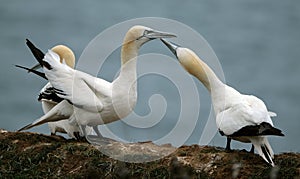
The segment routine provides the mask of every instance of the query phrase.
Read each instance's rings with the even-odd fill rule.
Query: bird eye
[[[140,40],[141,38],[146,37],[149,32],[148,30],[144,30],[143,35],[139,36],[141,37],[136,38],[136,40]]]
[[[149,32],[149,30],[144,30],[143,36],[147,35]]]
[[[155,38],[148,37],[150,36],[148,35],[154,32],[150,30],[144,30],[143,35],[142,35],[135,40],[140,40],[140,39],[145,37],[146,38],[150,39],[151,40]]]

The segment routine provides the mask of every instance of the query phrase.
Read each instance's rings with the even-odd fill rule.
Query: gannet
[[[59,97],[64,99],[43,116],[30,124],[20,129],[19,131],[29,129],[33,127],[44,123],[57,121],[69,118],[71,123],[72,122],[76,121],[87,138],[85,128],[87,126],[95,126],[112,122],[123,118],[132,112],[137,100],[137,86],[136,82],[137,78],[136,69],[136,62],[139,48],[148,41],[158,38],[166,38],[175,37],[175,35],[168,33],[156,31],[147,27],[137,25],[129,29],[125,36],[122,47],[121,54],[121,68],[119,76],[112,82],[109,82],[100,78],[94,77],[86,73],[73,69],[66,65],[59,62],[59,55],[55,52],[49,49],[43,60],[36,58],[42,67],[46,77]]]
[[[271,119],[276,113],[268,112],[267,108],[263,101],[252,95],[245,95],[240,93],[236,90],[220,81],[219,79],[210,67],[197,56],[192,50],[185,48],[179,46],[161,39],[166,46],[170,49],[179,61],[186,71],[200,80],[210,93],[215,114],[218,129],[221,135],[227,136],[227,142],[226,149],[230,149],[230,143],[231,139],[237,140],[243,142],[249,143],[251,142],[258,153],[265,161],[274,166],[273,158],[274,154],[266,136],[269,135],[285,136],[279,129],[273,127],[273,123]]]
[[[67,120],[63,120],[55,122],[48,122],[49,130],[50,128],[51,135],[55,135],[57,133],[55,132],[67,133],[70,137],[74,138],[79,139],[82,134],[80,134],[80,129],[77,123],[70,123],[68,118]],[[53,107],[63,100],[63,99],[57,96],[54,89],[49,82],[48,82],[41,91],[39,95],[38,100],[42,102],[42,106],[44,114],[45,114],[50,111]],[[72,50],[66,46],[62,45],[58,45],[54,47],[51,50],[55,52],[59,55],[60,59],[60,62],[65,64],[72,68],[74,68],[75,64],[75,56]]]
[[[69,119],[59,121],[55,122],[48,122],[49,130],[50,128],[51,135],[55,135],[57,133],[55,132],[65,133],[69,135],[69,137],[73,138],[80,139],[83,134],[80,134],[80,129],[77,123],[71,123],[70,124]],[[41,90],[39,95],[38,97],[38,101],[41,101],[44,114],[45,114],[50,111],[53,107],[63,100],[63,98],[58,97],[50,83],[48,82]],[[58,45],[52,48],[52,50],[58,54],[60,58],[60,62],[65,64],[72,68],[74,68],[75,64],[75,56],[72,50],[68,47],[64,45]],[[33,44],[27,39],[26,38],[26,43],[36,58],[43,59],[44,55],[44,54],[40,49],[34,48],[33,49]],[[28,72],[32,72],[46,79],[45,75],[40,72],[36,71],[36,69],[40,66],[38,65],[37,65],[30,69],[27,68],[22,66],[16,65],[16,67],[22,68],[28,70]]]

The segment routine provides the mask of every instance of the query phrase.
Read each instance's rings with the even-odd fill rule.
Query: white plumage
[[[180,47],[164,40],[162,40],[165,44],[176,56],[181,64],[186,70],[188,72],[200,80],[208,90],[210,92],[215,113],[217,126],[221,134],[227,136],[228,139],[226,149],[230,149],[230,144],[231,138],[243,142],[251,142],[258,153],[263,159],[273,166],[274,166],[273,160],[274,154],[272,149],[267,139],[266,135],[274,135],[283,136],[281,130],[274,128],[271,116],[276,116],[276,114],[272,112],[268,112],[267,108],[263,101],[256,97],[251,95],[243,95],[233,88],[221,82],[209,66],[200,59],[194,52],[189,49]]]
[[[261,122],[266,122],[273,126],[273,122],[272,121],[265,105],[262,100],[254,96],[250,95],[245,95],[241,94],[233,88],[226,85],[223,92],[221,90],[221,93],[225,92],[225,98],[223,102],[215,102],[221,100],[217,97],[212,98],[214,106],[216,112],[216,120],[218,129],[222,131],[227,135],[230,135],[244,127],[250,125],[257,125],[263,123]],[[219,93],[213,90],[212,89],[212,93]]]
[[[52,136],[56,134],[56,132],[65,133],[69,135],[70,137],[79,139],[83,134],[81,132],[79,127],[77,123],[70,123],[68,118],[64,119],[66,120],[63,120],[55,122],[49,122],[48,125]],[[44,114],[48,113],[53,107],[63,100],[62,98],[58,97],[50,83],[47,83],[41,90],[38,99],[42,103],[42,107]],[[52,48],[52,50],[58,54],[59,62],[69,66],[70,68],[74,68],[75,64],[75,56],[71,49],[68,47],[64,45],[58,45]],[[44,53],[40,50],[34,47],[34,45],[27,39],[26,45],[29,47],[36,59],[40,59],[44,58]],[[46,79],[46,75],[42,73],[35,70],[41,67],[39,64],[30,69],[29,68],[17,65],[16,66],[20,68],[28,70],[28,72],[32,72]]]
[[[153,39],[160,38],[176,37],[172,34],[156,31],[144,26],[134,26],[127,32],[123,42],[121,57],[121,69],[120,74],[112,83],[77,70],[75,70],[64,64],[60,63],[58,54],[49,49],[44,59],[39,61],[50,83],[58,96],[64,99],[43,116],[32,123],[19,130],[24,130],[48,122],[52,122],[62,120],[68,118],[72,124],[76,122],[85,134],[85,126],[95,126],[112,122],[126,117],[133,109],[136,103],[137,98],[136,81],[136,61],[139,48],[145,43]]]
[[[78,137],[83,135],[80,131],[80,129],[77,123],[70,123],[69,119],[67,117],[67,119],[59,121],[53,122],[48,122],[48,124],[51,134],[52,135],[56,134],[56,132],[64,133],[68,134],[69,137],[78,139]],[[48,99],[42,98],[41,101],[44,114],[48,113],[54,106],[58,104],[58,103],[50,99]],[[45,93],[47,89],[52,88],[51,84],[49,83],[47,83],[41,91],[40,94],[41,95]]]

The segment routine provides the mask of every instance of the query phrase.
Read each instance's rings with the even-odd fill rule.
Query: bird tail
[[[33,122],[25,126],[18,130],[17,130],[18,132],[22,131],[27,130],[36,126],[41,125],[48,122],[53,122],[61,120],[54,115],[49,115],[49,113],[46,113],[46,114]]]
[[[25,126],[18,130],[18,132],[29,129],[36,126],[41,125],[48,122],[53,122],[62,120],[69,119],[69,118],[73,112],[73,109],[68,106],[70,106],[66,100],[63,101],[59,103],[50,110],[50,111],[40,118],[29,124]]]
[[[251,137],[250,140],[256,150],[261,157],[268,163],[273,166],[274,166],[274,163],[272,159],[274,158],[274,153],[268,141],[267,137],[263,136],[258,136],[256,137]]]

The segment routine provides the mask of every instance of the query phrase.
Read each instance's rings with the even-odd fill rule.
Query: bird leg
[[[75,132],[73,133],[76,139],[79,140],[83,137],[80,136],[80,132]]]
[[[225,150],[227,151],[231,151],[230,145],[231,141],[231,138],[227,137],[227,142]]]
[[[252,143],[252,146],[249,152],[250,153],[254,153],[254,145]]]
[[[93,129],[99,138],[103,138],[103,137],[100,132],[98,128],[98,126],[93,126]]]

